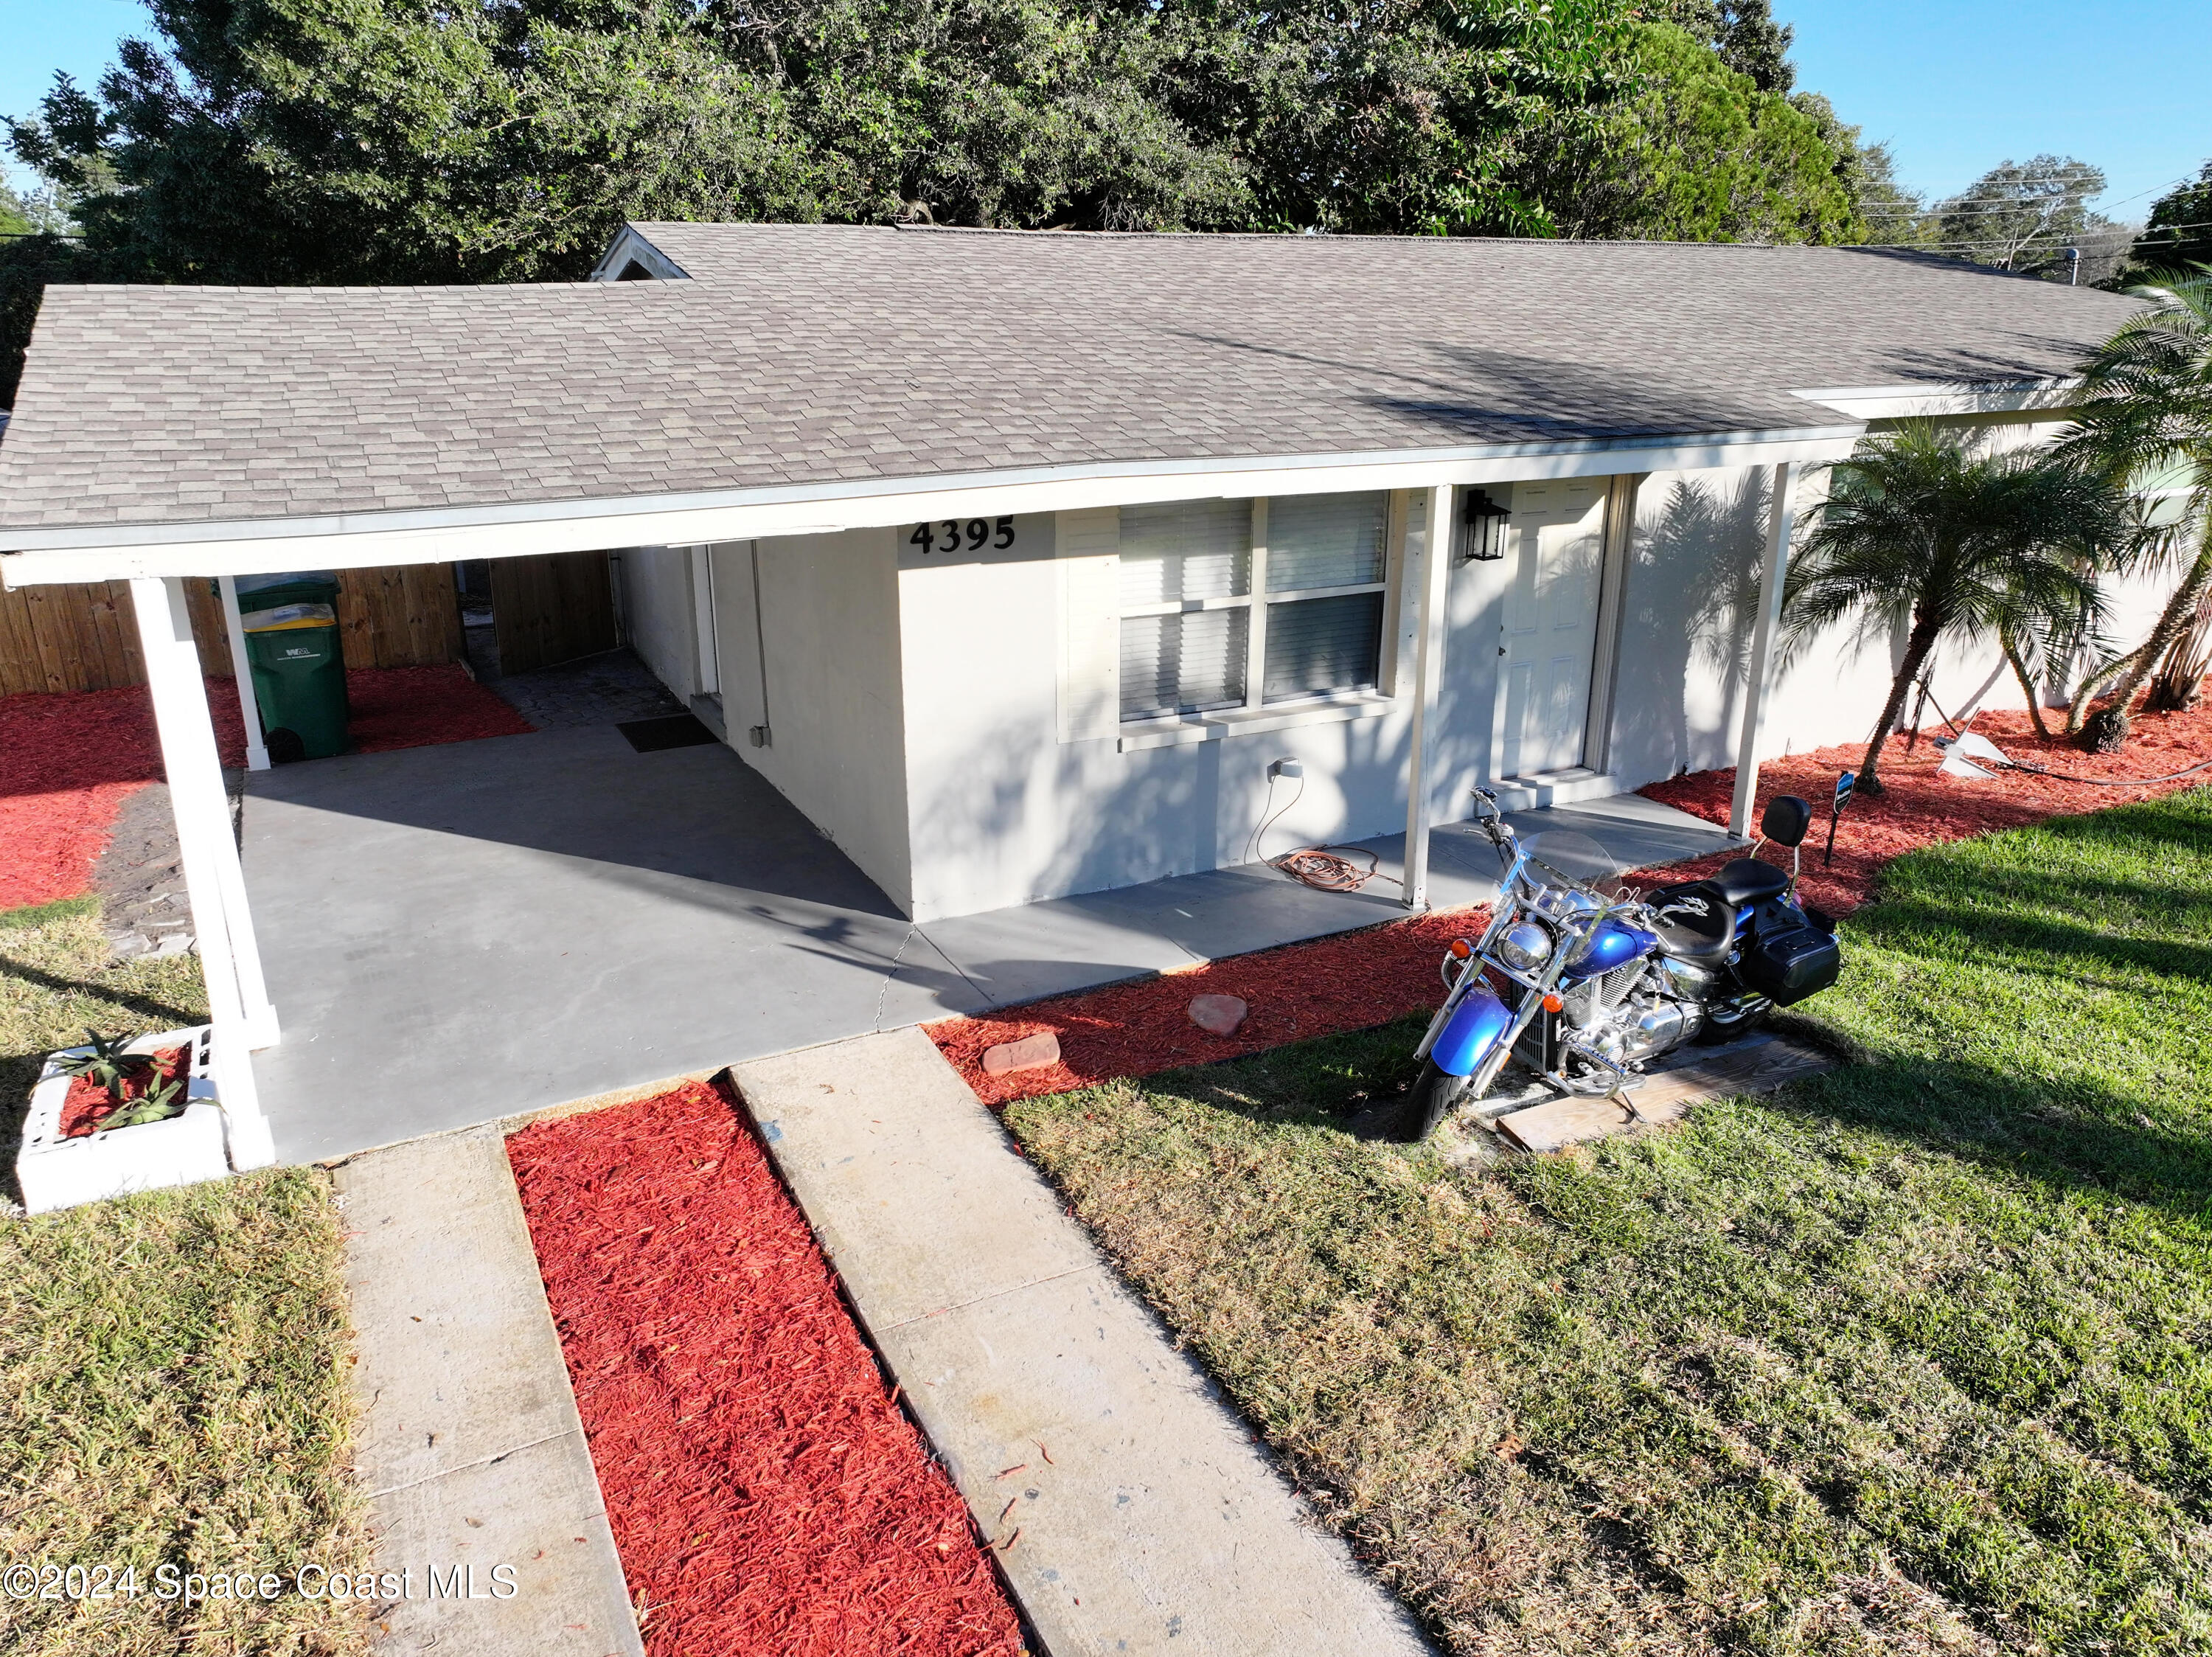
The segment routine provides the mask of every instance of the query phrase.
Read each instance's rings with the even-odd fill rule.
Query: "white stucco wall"
[[[899,573],[900,654],[903,662],[915,918],[934,918],[1233,865],[1248,860],[1250,834],[1267,812],[1291,803],[1298,784],[1267,775],[1277,758],[1296,758],[1304,764],[1304,791],[1268,834],[1264,850],[1276,853],[1322,837],[1355,838],[1403,828],[1408,714],[1402,707],[1379,716],[1122,753],[1115,738],[1060,740],[1060,593],[1054,519],[1021,517],[1013,548],[955,561],[908,557]]]
[[[731,745],[902,908],[911,902],[905,733],[902,717],[902,656],[896,558],[890,531],[878,529],[831,535],[765,539],[757,543],[761,612],[756,627],[751,543],[728,543],[712,549],[720,687]],[[760,723],[770,728],[768,746],[751,746],[748,731]],[[766,701],[763,708],[762,643],[765,645]]]
[[[1296,799],[1255,853],[1401,830],[1409,718],[1403,705],[1379,717],[1237,735],[1188,746],[1121,752],[1112,738],[1062,741],[1056,721],[1060,612],[1048,520],[1024,520],[1016,548],[960,562],[908,559],[898,577],[915,914],[927,919],[1242,863],[1255,854],[1251,832],[1269,812]],[[1620,562],[1620,631],[1603,767],[1623,788],[1735,762],[1771,471],[1759,467],[1651,475],[1638,490],[1632,536]],[[1455,564],[1450,574],[1431,806],[1432,821],[1465,819],[1471,784],[1490,778],[1501,620],[1510,563]],[[1801,648],[1780,666],[1769,703],[1765,750],[1771,755],[1864,740],[1887,694],[1893,660],[1889,639],[1857,640],[1844,628]],[[1954,716],[1972,707],[2020,707],[2023,698],[1994,645],[1947,649],[1934,673],[1935,695]],[[2114,592],[2114,636],[2133,637],[2156,606],[2156,588],[2136,583]],[[1269,764],[1286,756],[1304,763],[1304,785],[1268,782]],[[2023,423],[1999,423],[1990,442],[2009,448],[2041,435]],[[1825,487],[1816,472],[1800,480],[1801,510]]]
[[[698,691],[696,637],[688,547],[646,546],[624,549],[618,556],[620,592],[627,642],[658,679],[686,705]]]
[[[1767,468],[1651,473],[1638,490],[1636,531],[1624,585],[1621,648],[1607,770],[1630,788],[1679,773],[1735,765],[1766,514]],[[1865,742],[1879,714],[1903,646],[1903,635],[1864,637],[1848,625],[1786,650],[1772,681],[1764,727],[1763,758],[1838,744]],[[1955,719],[1974,708],[2021,709],[2026,699],[1994,643],[1948,644],[1939,651],[1929,679],[1935,699]],[[2108,586],[2112,637],[2124,642],[2146,632],[2163,596],[2157,582],[2137,579]],[[2002,452],[2049,439],[2057,425],[1996,418],[1978,423],[1988,446]],[[1796,506],[1801,513],[1825,493],[1826,474],[1816,471],[1801,477]]]
[[[1411,637],[1394,602],[1384,681],[1401,699],[1382,714],[1123,752],[1116,734],[1069,735],[1063,523],[1047,513],[1018,517],[1012,546],[946,553],[907,545],[903,531],[879,530],[758,543],[768,701],[756,637],[750,543],[714,549],[719,663],[731,743],[915,919],[933,919],[1225,867],[1302,845],[1401,831],[1410,735]],[[1762,467],[1655,474],[1642,481],[1620,568],[1618,643],[1603,769],[1624,788],[1735,762],[1770,472]],[[1432,821],[1465,819],[1470,785],[1490,778],[1508,561],[1451,568],[1430,803]],[[1781,664],[1768,707],[1767,754],[1864,740],[1887,690],[1894,641],[1836,633],[1798,649]],[[637,559],[628,593],[641,653],[680,695],[690,667],[688,553]],[[1948,710],[2021,705],[2021,695],[1993,646],[1948,650],[1935,672],[1935,693]],[[2136,583],[2115,594],[2114,636],[2135,637],[2157,605],[2156,583]],[[1988,441],[2008,448],[2042,434],[2019,422],[1992,423]],[[1303,783],[1269,779],[1279,758],[1301,762]],[[1414,494],[1401,505],[1416,543],[1424,502]],[[1415,561],[1401,545],[1391,571],[1400,592]],[[1800,479],[1801,509],[1823,486],[1818,472]],[[748,728],[769,725],[771,745],[750,746]],[[1259,844],[1254,830],[1285,807]]]

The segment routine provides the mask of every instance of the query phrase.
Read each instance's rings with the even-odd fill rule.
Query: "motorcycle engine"
[[[1678,982],[1682,964],[1645,957],[1577,985],[1562,996],[1561,1021],[1574,1026],[1578,1040],[1623,1066],[1675,1048],[1698,1033],[1706,1020],[1698,1001],[1685,998],[1686,990],[1694,996],[1698,986]]]

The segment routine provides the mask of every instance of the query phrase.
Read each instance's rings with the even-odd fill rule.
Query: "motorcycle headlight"
[[[1510,928],[1496,947],[1501,961],[1519,972],[1533,974],[1547,964],[1553,947],[1551,934],[1539,923],[1524,920]]]

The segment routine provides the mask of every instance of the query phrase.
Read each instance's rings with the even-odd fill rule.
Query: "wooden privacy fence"
[[[143,682],[135,617],[126,582],[28,588],[0,593],[0,692],[94,691]],[[337,610],[344,656],[349,667],[411,667],[459,661],[464,654],[463,633],[452,565],[441,564],[339,571]],[[226,677],[234,671],[221,606],[210,581],[195,578],[185,582],[193,631],[204,671]]]

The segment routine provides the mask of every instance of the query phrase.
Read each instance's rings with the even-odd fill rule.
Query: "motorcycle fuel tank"
[[[1563,984],[1573,984],[1625,966],[1656,949],[1658,940],[1654,934],[1609,917],[1600,923],[1583,955],[1565,967],[1559,980]]]

